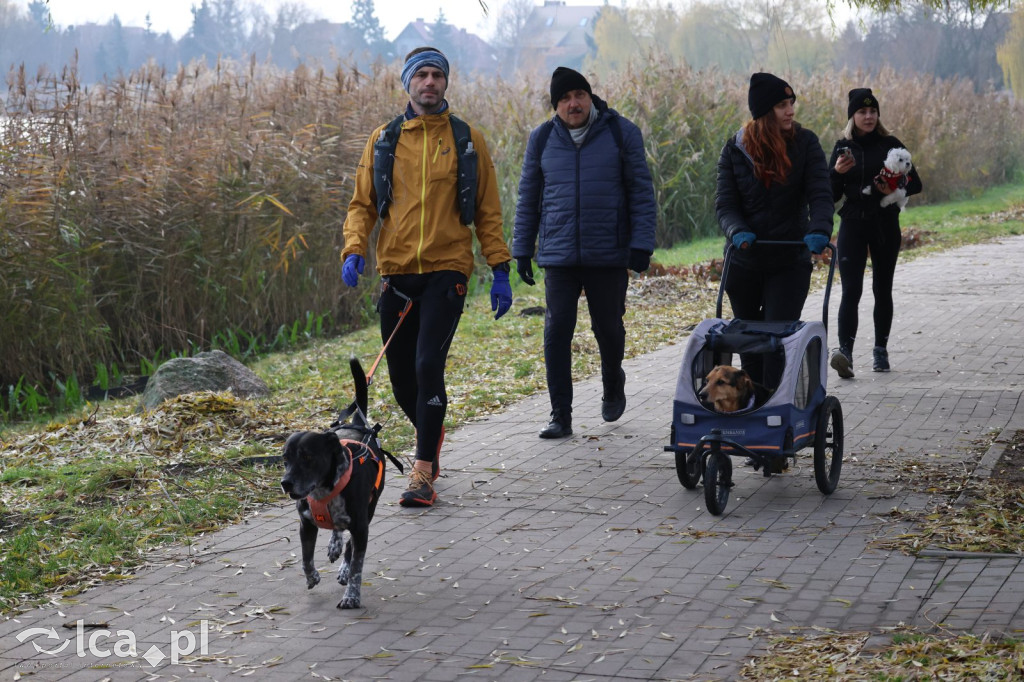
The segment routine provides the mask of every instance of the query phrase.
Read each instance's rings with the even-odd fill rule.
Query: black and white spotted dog
[[[368,426],[367,418],[367,380],[360,363],[354,357],[349,363],[355,382],[356,399],[325,432],[303,431],[292,434],[286,441],[283,456],[285,473],[280,486],[295,501],[300,520],[299,530],[302,552],[302,566],[309,590],[321,581],[313,560],[318,529],[323,528],[332,532],[328,547],[328,559],[332,564],[344,553],[344,559],[338,570],[337,581],[347,589],[337,607],[343,609],[359,608],[361,599],[362,572],[368,541],[369,525],[385,481],[385,455],[402,471],[402,465],[382,448],[377,437],[381,425]],[[349,531],[350,539],[344,542],[344,530]]]

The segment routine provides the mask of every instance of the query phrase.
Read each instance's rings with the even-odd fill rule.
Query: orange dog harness
[[[348,466],[329,494],[322,498],[316,498],[311,495],[307,496],[307,501],[309,505],[312,519],[319,528],[327,530],[335,530],[335,525],[329,510],[329,503],[335,499],[349,483],[354,467],[365,465],[368,460],[377,464],[378,469],[371,498],[371,504],[379,495],[382,489],[384,462],[364,442],[348,439],[339,439],[348,460]],[[361,454],[357,457],[352,456],[352,448],[356,448]]]

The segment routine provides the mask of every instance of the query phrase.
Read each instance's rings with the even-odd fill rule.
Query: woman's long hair
[[[850,117],[847,124],[844,129],[842,135],[845,140],[853,140],[855,133],[855,126],[853,117]],[[892,136],[889,130],[884,126],[879,118],[876,125],[875,131],[880,135],[884,137]]]
[[[795,138],[799,125],[795,121],[792,130],[784,131],[778,124],[774,111],[748,122],[744,127],[743,144],[753,160],[755,177],[767,187],[774,183],[784,184],[792,165],[786,150],[787,142]]]

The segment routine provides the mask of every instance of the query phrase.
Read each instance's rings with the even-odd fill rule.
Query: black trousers
[[[548,388],[552,409],[567,415],[571,413],[573,396],[571,346],[576,324],[580,295],[585,292],[593,331],[598,345],[601,361],[602,378],[606,394],[620,390],[622,381],[621,368],[625,347],[625,329],[623,323],[628,276],[627,268],[547,267],[545,271],[546,308],[544,335],[544,351]]]
[[[467,278],[464,274],[452,271],[441,271],[417,275],[394,275],[386,278],[378,305],[380,316],[382,342],[386,342],[399,323],[400,315],[409,298],[414,302],[386,351],[390,380],[395,399],[416,430],[416,459],[432,462],[440,446],[445,415],[448,402],[444,374],[449,349],[459,323],[465,302]]]
[[[841,280],[842,294],[838,315],[838,336],[840,347],[852,351],[858,328],[858,308],[863,293],[865,270],[869,254],[872,265],[872,288],[874,300],[873,317],[876,346],[886,347],[890,335],[894,312],[894,304],[892,292],[894,276],[902,237],[897,213],[882,213],[875,219],[862,219],[842,218],[837,239],[838,265]]]
[[[803,306],[809,290],[812,267],[809,260],[792,260],[784,267],[769,270],[747,267],[739,259],[730,262],[725,287],[735,318],[752,321],[792,321],[802,319]],[[784,361],[778,358],[764,357],[757,354],[743,354],[742,365],[755,382],[773,390],[778,386],[784,367]]]

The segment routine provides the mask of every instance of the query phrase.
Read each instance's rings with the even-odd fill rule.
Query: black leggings
[[[401,312],[409,299],[413,299],[413,304],[387,349],[386,355],[391,384],[395,399],[416,430],[416,459],[432,462],[440,447],[447,404],[447,398],[444,372],[450,345],[458,327],[465,300],[467,279],[464,274],[452,271],[440,271],[418,275],[393,275],[386,278],[378,305],[381,321],[381,338],[385,343],[398,324]]]
[[[838,315],[838,338],[840,347],[852,352],[858,328],[858,310],[863,291],[865,270],[869,252],[872,265],[872,290],[874,298],[874,317],[875,346],[887,347],[894,313],[892,290],[894,275],[901,242],[901,233],[897,214],[884,214],[875,219],[868,220],[843,218],[837,239],[838,264],[841,280],[842,294]]]
[[[792,261],[789,265],[776,270],[766,271],[746,267],[737,259],[730,262],[725,287],[733,312],[734,318],[751,321],[793,321],[802,319],[802,310],[809,290],[812,267],[809,259]],[[771,390],[777,389],[784,369],[784,359],[752,353],[741,354],[741,364],[754,381]]]

